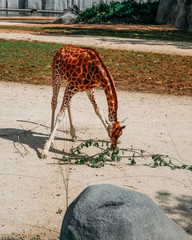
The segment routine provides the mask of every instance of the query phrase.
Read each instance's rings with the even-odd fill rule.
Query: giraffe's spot
[[[77,63],[77,59],[73,59],[71,63],[71,64],[76,65]]]
[[[86,77],[86,73],[84,71],[82,74],[83,79],[84,78]]]
[[[99,83],[97,81],[91,80],[91,85],[97,84],[96,85]]]
[[[68,64],[67,63],[66,70],[68,70],[72,67]]]
[[[80,84],[74,80],[74,86],[78,86]]]
[[[58,64],[60,63],[60,58],[57,58],[55,63]]]
[[[99,67],[97,66],[95,66],[95,72],[97,75],[100,71],[99,72]]]
[[[99,74],[96,74],[95,76],[98,81],[100,80],[100,78]]]
[[[80,54],[77,53],[73,54],[74,59],[75,58],[78,58],[80,56],[78,55]],[[76,51],[75,50],[75,52],[76,52]]]
[[[91,76],[88,72],[87,76],[87,80],[88,78],[90,81],[91,77]]]
[[[69,56],[71,57],[67,59],[68,61],[68,63],[71,67],[72,63],[71,65],[72,61],[72,56]]]
[[[69,88],[70,95],[74,90],[74,86],[70,84],[70,90]]]
[[[81,66],[82,64],[82,60],[81,57],[77,63],[77,66]]]
[[[82,79],[81,78],[77,78],[77,82],[80,84],[82,84]]]
[[[69,78],[70,77],[70,73],[68,72],[66,72],[66,77]]]
[[[74,79],[75,78],[78,77],[79,74],[75,71],[74,71],[72,75]]]
[[[76,68],[75,72],[76,72],[78,76],[81,72],[81,68],[79,66],[78,68]]]
[[[90,70],[92,66],[92,65],[89,61],[88,66],[89,71]]]
[[[83,69],[83,72],[87,72],[86,64],[84,64],[82,65]]]
[[[83,81],[84,86],[85,85],[89,84],[90,81],[86,79]]]
[[[95,72],[95,67],[93,65],[91,68],[92,73],[93,72]]]
[[[111,86],[109,85],[108,84],[106,89],[109,93],[111,90]]]

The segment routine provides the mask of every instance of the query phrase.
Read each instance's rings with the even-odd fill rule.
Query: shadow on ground
[[[175,221],[178,225],[183,226],[184,230],[190,235],[192,236],[192,196],[190,195],[182,195],[177,196],[171,193],[167,192],[166,192],[161,191],[157,192],[156,198],[159,203],[159,205],[166,214]],[[174,218],[174,215],[177,215],[177,218]]]
[[[41,132],[27,130],[21,129],[10,128],[6,128],[4,129],[0,129],[0,138],[2,138],[11,141],[16,150],[23,156],[27,155],[29,153],[28,148],[33,149],[37,154],[39,158],[40,156],[40,152],[39,150],[43,149],[43,148],[45,144],[48,139],[49,135]],[[54,148],[50,148],[50,152],[58,153],[59,154],[63,154],[63,151],[58,150]],[[71,141],[71,139],[66,139],[58,137],[55,137],[55,140],[64,141]]]

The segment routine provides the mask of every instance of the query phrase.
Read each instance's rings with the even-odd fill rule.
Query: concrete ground
[[[129,166],[127,157],[118,163],[108,162],[104,168],[94,169],[84,165],[61,165],[61,159],[63,155],[63,149],[67,152],[73,146],[80,143],[81,139],[108,139],[104,128],[97,118],[85,93],[77,94],[72,101],[72,110],[78,138],[78,143],[71,143],[69,134],[64,131],[70,127],[66,116],[60,128],[61,132],[57,130],[55,146],[50,152],[47,159],[41,159],[37,156],[48,138],[51,114],[50,102],[52,94],[51,87],[0,82],[0,163],[0,239],[9,239],[23,237],[23,239],[29,239],[40,234],[41,239],[57,239],[59,234],[64,214],[68,205],[74,200],[83,189],[92,184],[109,183],[148,194],[165,213],[182,227],[192,236],[192,172],[185,170],[172,170],[167,167],[154,168],[150,166],[151,158],[137,160],[136,166]],[[182,97],[126,92],[120,91],[118,95],[119,103],[119,120],[128,117],[126,122],[127,126],[121,138],[121,147],[128,148],[141,149],[154,154],[158,153],[168,155],[173,158],[173,162],[177,164],[183,163],[192,164],[192,98],[183,96]],[[103,91],[99,90],[96,93],[96,98],[101,110],[107,119],[107,105]],[[59,99],[59,107],[63,96],[62,89]],[[91,148],[92,153],[96,150]]]

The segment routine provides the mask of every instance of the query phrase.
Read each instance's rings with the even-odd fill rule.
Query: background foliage
[[[91,8],[87,9],[80,14],[80,16],[77,21],[87,23],[124,23],[145,24],[154,24],[157,11],[159,3],[159,0],[151,1],[153,0],[148,0],[146,3],[142,1],[137,3],[136,1],[132,0],[127,0],[120,3],[118,2],[111,2],[110,4],[102,3]]]

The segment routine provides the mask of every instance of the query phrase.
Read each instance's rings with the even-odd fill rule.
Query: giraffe
[[[66,108],[68,109],[70,126],[70,133],[73,140],[76,138],[75,129],[72,122],[71,110],[70,101],[77,92],[81,92],[85,91],[94,108],[96,115],[99,117],[107,132],[111,141],[111,149],[114,151],[116,148],[118,142],[118,138],[122,135],[123,128],[126,126],[121,126],[117,118],[118,101],[115,86],[112,78],[109,72],[99,54],[96,50],[92,48],[78,47],[69,45],[65,45],[56,53],[53,59],[52,68],[52,79],[53,95],[51,104],[52,108],[51,131],[49,139],[46,143],[40,155],[41,158],[46,158],[48,154],[49,149],[54,140],[55,133],[59,124],[64,117]],[[105,93],[108,105],[108,116],[109,122],[105,121],[102,116],[100,112],[99,108],[95,100],[94,92],[94,88],[100,85],[103,88]],[[66,86],[65,90],[62,104],[59,113],[58,113],[55,122],[55,112],[57,104],[57,100],[62,79],[66,80]]]

